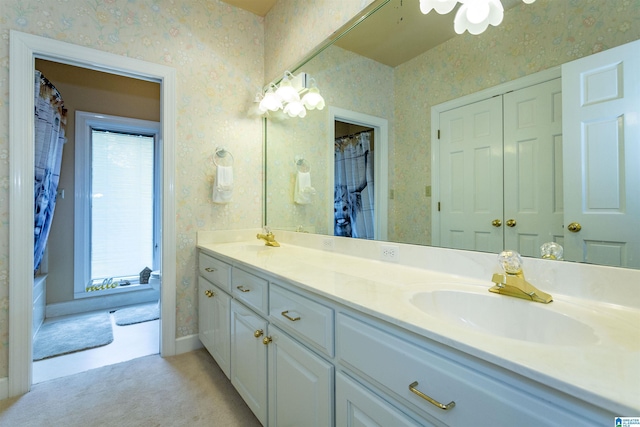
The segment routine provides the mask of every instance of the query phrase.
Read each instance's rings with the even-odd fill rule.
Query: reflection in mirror
[[[413,57],[383,61],[379,45],[374,53],[346,50],[357,44],[346,39],[356,39],[366,23],[375,19],[378,30],[382,24],[400,39],[400,45],[388,47],[393,52],[403,51],[402,46],[415,46],[414,39],[403,40],[400,36],[409,32],[407,17],[448,20],[446,26],[452,26],[453,12],[447,15],[423,15],[416,13],[417,3],[392,0],[336,43],[323,50],[299,70],[313,75],[321,89],[327,105],[386,120],[388,124],[388,153],[375,153],[388,161],[388,177],[376,178],[376,186],[384,182],[389,188],[382,196],[388,204],[387,241],[431,246],[434,241],[433,230],[438,201],[433,197],[432,136],[431,116],[433,107],[527,76],[639,39],[640,27],[634,24],[640,17],[640,5],[636,2],[617,2],[615,9],[608,0],[557,1],[539,0],[530,5],[505,1],[504,22],[477,36],[466,34],[450,38]],[[312,112],[303,119],[267,120],[266,145],[267,166],[266,195],[266,222],[274,228],[333,234],[332,217],[334,206],[333,181],[334,121],[329,118],[331,108]],[[303,155],[312,166],[311,183],[317,191],[309,205],[294,204],[295,155]],[[500,218],[502,229],[510,218]],[[639,247],[640,238],[629,243]]]

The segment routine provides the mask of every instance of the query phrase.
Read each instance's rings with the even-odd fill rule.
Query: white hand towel
[[[231,201],[233,190],[233,170],[232,166],[217,166],[213,192],[213,203],[225,204]]]
[[[309,172],[298,172],[296,176],[296,181],[294,193],[294,202],[298,204],[310,204],[312,200],[311,201],[311,196],[317,192],[311,185],[311,180]]]

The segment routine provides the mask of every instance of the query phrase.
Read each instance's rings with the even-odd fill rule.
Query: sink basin
[[[592,327],[579,320],[554,310],[551,306],[496,294],[445,289],[418,293],[411,297],[411,302],[416,308],[433,317],[449,321],[460,326],[470,328],[479,332],[510,339],[550,345],[585,345],[599,341]]]

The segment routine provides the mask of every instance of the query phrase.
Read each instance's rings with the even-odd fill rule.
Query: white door
[[[563,101],[565,228],[574,228],[565,233],[565,258],[570,260],[609,265],[640,268],[640,78],[640,41],[630,43],[562,65]]]
[[[440,118],[440,234],[442,247],[490,252],[501,252],[503,245],[503,231],[502,226],[492,224],[495,220],[502,221],[503,213],[502,183],[503,179],[502,143],[503,139],[502,112],[502,97],[496,97],[441,113]]]
[[[562,126],[562,102],[561,81],[560,78],[508,93],[503,96],[504,112],[504,228],[505,248],[513,249],[526,256],[540,257],[540,245],[553,240],[563,245],[563,233]]]

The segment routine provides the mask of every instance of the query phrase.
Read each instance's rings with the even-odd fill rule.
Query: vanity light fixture
[[[305,117],[308,110],[318,109],[319,110],[323,109],[325,105],[324,99],[320,94],[314,79],[308,77],[307,73],[300,73],[294,76],[291,72],[286,71],[282,79],[278,85],[271,83],[266,89],[263,96],[261,93],[256,95],[257,108],[254,107],[259,115],[263,115],[282,110],[288,117]]]
[[[423,14],[426,14],[433,10],[440,14],[451,13],[458,1],[462,4],[456,13],[454,20],[454,29],[456,33],[462,34],[466,31],[475,35],[480,34],[486,30],[489,25],[497,26],[501,23],[504,15],[504,9],[500,0],[420,0],[420,9]],[[530,4],[536,0],[523,0],[524,3]]]

